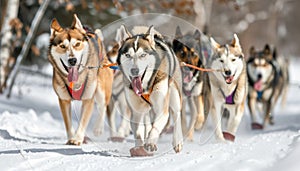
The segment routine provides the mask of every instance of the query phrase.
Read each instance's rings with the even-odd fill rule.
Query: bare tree
[[[0,92],[1,94],[6,85],[6,80],[8,76],[10,66],[9,59],[11,55],[11,50],[12,44],[11,40],[13,39],[12,26],[10,23],[12,20],[17,18],[19,6],[19,0],[8,0],[5,17],[4,18],[1,30],[0,39],[1,37],[0,54]]]

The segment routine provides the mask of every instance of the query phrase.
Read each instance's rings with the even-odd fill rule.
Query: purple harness
[[[234,95],[236,91],[236,88],[230,95],[225,97],[226,103],[227,104],[234,104]]]

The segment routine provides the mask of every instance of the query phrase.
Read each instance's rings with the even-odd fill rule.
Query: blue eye
[[[139,56],[142,57],[142,58],[146,56],[148,54],[144,53]]]

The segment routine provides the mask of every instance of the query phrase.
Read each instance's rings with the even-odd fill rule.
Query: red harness
[[[82,96],[84,92],[87,81],[87,77],[85,81],[78,90],[74,90],[73,87],[73,83],[70,83],[69,87],[67,84],[66,86],[69,93],[72,98],[72,99],[77,100],[81,100]]]

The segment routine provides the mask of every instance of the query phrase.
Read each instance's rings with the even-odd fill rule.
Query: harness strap
[[[234,90],[229,96],[225,97],[226,104],[234,104],[234,96],[236,91],[236,87]]]

